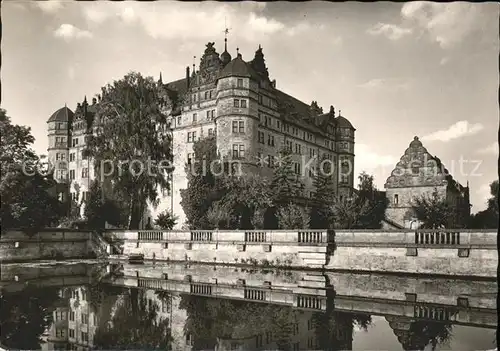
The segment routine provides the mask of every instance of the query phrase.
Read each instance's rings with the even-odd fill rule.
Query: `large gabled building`
[[[330,159],[334,167],[333,176],[337,185],[337,196],[351,196],[354,180],[354,152],[355,130],[351,123],[331,106],[327,113],[314,102],[307,104],[278,89],[276,81],[270,79],[262,48],[259,46],[251,60],[245,61],[238,49],[234,59],[227,50],[226,39],[223,54],[218,54],[212,42],[207,44],[198,68],[187,67],[184,78],[164,84],[161,74],[158,83],[164,88],[164,110],[170,119],[173,137],[174,171],[172,175],[170,192],[163,198],[158,207],[146,215],[143,225],[147,226],[160,211],[170,210],[179,217],[178,226],[182,226],[187,220],[180,205],[181,199],[180,190],[187,187],[185,164],[193,160],[193,143],[203,137],[212,136],[216,138],[217,147],[221,158],[242,164],[242,171],[270,176],[280,150],[285,147],[292,151],[295,163],[294,168],[296,173],[304,178],[306,198],[314,195],[313,177],[314,169],[318,169],[318,162],[323,158]],[[62,182],[76,184],[83,198],[93,176],[92,164],[81,155],[81,149],[85,143],[85,134],[94,118],[95,106],[99,101],[94,100],[92,104],[80,103],[74,114],[68,109],[55,113],[65,118],[59,122],[49,120],[49,139],[52,145],[59,134],[53,132],[60,128],[62,133],[58,142],[59,148],[49,148],[49,155],[56,162],[62,153],[69,161],[66,169],[56,168],[56,177]],[[73,185],[67,187],[70,194],[76,191]]]
[[[465,187],[458,183],[444,166],[439,158],[431,155],[423,145],[416,135],[385,182],[386,195],[388,200],[388,207],[386,211],[386,227],[395,228],[402,227],[412,229],[417,229],[420,225],[413,210],[414,198],[429,197],[436,191],[442,199],[446,201],[454,211],[454,221],[459,226],[464,226],[470,214],[469,186]]]

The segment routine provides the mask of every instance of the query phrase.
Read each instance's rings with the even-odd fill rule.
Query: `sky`
[[[431,154],[439,157],[458,181],[464,185],[469,181],[473,213],[484,209],[489,195],[489,183],[498,178],[498,141],[499,119],[498,101],[499,5],[495,3],[376,2],[372,3],[290,2],[259,3],[255,2],[110,2],[36,1],[5,0],[1,5],[3,27],[1,80],[2,86],[1,105],[16,124],[29,125],[36,140],[34,148],[41,155],[47,148],[46,121],[52,113],[66,104],[72,111],[85,95],[90,99],[104,86],[134,70],[157,79],[161,71],[164,82],[184,78],[186,66],[197,65],[207,43],[214,42],[219,53],[223,52],[224,28],[229,27],[228,49],[234,58],[238,47],[243,59],[251,60],[258,45],[262,46],[271,79],[277,79],[277,88],[309,104],[314,100],[327,112],[332,105],[356,127],[355,172],[365,171],[373,175],[378,189],[383,189],[385,181],[414,136],[418,136]]]

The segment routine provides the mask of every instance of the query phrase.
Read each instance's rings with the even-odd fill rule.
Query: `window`
[[[241,100],[240,103],[240,107],[242,108],[246,108],[247,106],[247,101],[245,100]]]
[[[211,100],[213,96],[213,92],[211,89],[209,92],[209,97]]]
[[[193,94],[193,102],[196,102],[196,94]]]
[[[245,156],[245,152],[244,145],[234,144],[233,145],[233,158],[242,158]]]
[[[75,170],[70,170],[69,172],[69,176],[70,180],[74,180],[75,178]]]
[[[78,145],[78,138],[73,138],[72,142],[72,146],[75,147]]]
[[[239,100],[238,99],[234,99],[234,107],[240,107]]]
[[[89,192],[87,191],[83,191],[82,194],[82,199],[83,201],[87,201],[89,196]]]
[[[84,332],[81,332],[81,338],[82,342],[83,342],[87,343],[88,341],[88,333]]]
[[[314,344],[314,337],[309,337],[308,340],[308,348],[313,348]]]
[[[264,132],[258,131],[258,142],[262,144],[265,144],[265,136]]]
[[[56,311],[56,321],[62,321],[66,320],[66,312],[60,311]]]
[[[273,155],[269,155],[268,158],[268,167],[273,167],[274,165],[274,157]]]
[[[274,136],[269,134],[268,137],[268,145],[271,146],[275,146],[275,141]]]
[[[69,337],[71,338],[75,338],[75,330],[70,328],[69,331]]]
[[[272,340],[272,332],[268,331],[266,333],[266,344],[269,344]]]
[[[84,324],[88,324],[88,315],[83,313],[81,315],[81,322]]]
[[[197,121],[197,113],[193,113],[192,118],[193,123],[196,123]]]
[[[208,131],[208,135],[209,137],[213,136],[213,128],[209,128]]]
[[[295,151],[297,154],[301,154],[301,146],[300,144],[296,144],[295,147]]]
[[[311,147],[310,152],[310,158],[313,158],[315,155],[315,149],[312,149]],[[329,156],[328,154],[328,158],[329,160]]]
[[[301,164],[299,163],[294,163],[294,171],[298,176],[301,172]]]
[[[208,93],[209,95],[208,91],[205,91],[204,96],[205,100],[209,99],[208,98]]]
[[[82,168],[82,178],[88,178],[88,168]]]
[[[308,330],[312,330],[314,327],[314,321],[311,319],[309,319],[308,322]]]
[[[58,130],[63,129],[63,123],[57,123],[56,126],[57,131]]]
[[[74,153],[70,153],[69,156],[69,161],[71,162],[75,161],[75,158],[76,154]]]
[[[187,140],[188,144],[190,142],[195,142],[196,136],[196,132],[188,132],[187,135]]]
[[[292,142],[290,141],[286,141],[286,145],[287,149],[291,152],[293,151],[292,146]]]
[[[177,116],[177,126],[180,126],[181,124],[181,120],[182,122],[181,117],[180,115],[178,118]]]
[[[233,134],[242,133],[244,133],[244,121],[232,121],[232,130]]]
[[[215,110],[211,110],[211,119],[213,120],[215,117]]]
[[[279,130],[280,126],[280,122],[278,119],[276,123],[277,123],[277,127]]]
[[[70,321],[74,321],[75,319],[75,313],[76,312],[72,311],[70,313],[69,319]]]
[[[259,348],[263,346],[263,336],[264,335],[260,334],[256,336],[256,347]]]
[[[243,86],[243,79],[237,79],[237,86],[238,88],[242,88]]]
[[[293,351],[299,351],[300,349],[300,344],[301,343],[297,342],[293,344]]]
[[[187,163],[189,166],[192,162],[193,155],[192,153],[188,153],[187,156]]]
[[[342,175],[341,178],[341,183],[346,184],[348,183],[348,179],[347,175]]]
[[[419,167],[412,167],[412,174],[417,175],[419,174]]]
[[[58,328],[56,330],[56,337],[61,338],[65,337],[65,330],[66,329]]]
[[[395,194],[394,197],[394,204],[397,205],[398,205],[399,201],[398,194]]]

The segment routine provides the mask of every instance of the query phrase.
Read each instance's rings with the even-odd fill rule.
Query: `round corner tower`
[[[217,149],[222,159],[233,164],[237,163],[241,164],[241,170],[245,173],[253,173],[258,172],[256,143],[259,123],[258,110],[258,93],[259,79],[252,69],[242,58],[241,54],[238,53],[236,58],[225,65],[220,74],[217,83],[217,116],[216,121]]]

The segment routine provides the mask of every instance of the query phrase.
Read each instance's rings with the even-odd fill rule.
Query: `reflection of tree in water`
[[[452,324],[450,323],[427,321],[417,321],[403,317],[393,317],[387,316],[386,318],[402,346],[404,350],[423,350],[426,346],[431,345],[433,351],[438,345],[442,345],[448,343],[452,336]]]
[[[192,336],[194,350],[207,349],[214,349],[217,343],[217,338],[231,339],[237,336],[251,336],[268,332],[273,333],[273,339],[281,350],[287,350],[291,348],[290,341],[294,325],[298,320],[299,311],[295,310],[290,307],[252,302],[210,298],[191,295],[181,295],[180,308],[185,309],[188,317],[185,327],[186,333]]]
[[[167,349],[171,340],[171,335],[169,325],[169,320],[166,318],[162,319],[158,318],[158,306],[154,303],[149,303],[144,290],[134,289],[130,289],[121,295],[122,300],[111,319],[109,323],[99,325],[94,338],[94,344],[96,349]]]
[[[319,312],[314,314],[314,322],[316,326],[316,335],[318,342],[318,348],[322,350],[352,350],[353,331],[355,325],[366,331],[371,322],[371,315],[335,311],[332,306],[327,308],[327,310],[324,314]]]
[[[52,322],[52,315],[53,307],[59,300],[59,289],[55,288],[46,288],[42,289],[32,288],[28,288],[19,292],[1,292],[0,319],[0,343],[9,348],[31,350],[40,349],[40,337]]]

